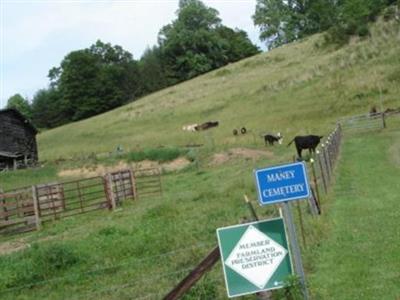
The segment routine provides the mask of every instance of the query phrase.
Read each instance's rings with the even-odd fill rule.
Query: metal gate
[[[361,115],[356,116],[348,117],[340,119],[339,122],[344,130],[361,130],[378,129],[385,128],[385,114],[383,113],[373,113],[369,114]]]
[[[143,169],[135,170],[134,175],[136,182],[137,198],[147,197],[154,196],[162,196],[161,170],[158,168],[151,168],[149,169]]]
[[[128,199],[132,200],[136,198],[136,188],[134,176],[132,171],[128,169],[114,172],[108,174],[108,183],[111,194],[116,205],[120,205],[122,201]]]
[[[17,190],[9,191],[5,193],[0,193],[0,234],[7,233],[11,233],[31,231],[36,229],[36,222],[35,209],[34,207],[32,187],[25,187]]]
[[[105,179],[101,176],[62,183],[57,183],[41,185],[36,186],[36,196],[38,203],[39,211],[39,215],[42,221],[47,221],[76,215],[110,207],[110,202],[105,187]]]

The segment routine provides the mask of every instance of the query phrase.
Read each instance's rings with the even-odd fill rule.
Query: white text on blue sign
[[[267,204],[310,197],[309,196],[309,187],[304,163],[295,163],[293,164],[259,170],[255,172],[257,186],[259,195],[260,204]]]

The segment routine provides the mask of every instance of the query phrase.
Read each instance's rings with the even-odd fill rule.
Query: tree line
[[[394,4],[400,5],[400,0],[257,0],[256,10],[253,16],[254,24],[260,27],[261,32],[260,39],[266,41],[269,47],[272,48],[294,41],[319,32],[327,32],[324,36],[328,44],[332,43],[340,45],[345,44],[351,36],[357,35],[362,37],[369,35],[368,23],[374,21],[381,12],[386,8]],[[388,9],[385,13],[390,14],[391,10]]]
[[[88,48],[71,52],[61,61],[60,65],[51,69],[48,75],[50,82],[48,88],[37,91],[30,103],[19,94],[12,96],[8,101],[8,107],[15,107],[32,120],[35,125],[40,128],[50,128],[93,116],[117,107],[150,93],[185,80],[189,79],[232,62],[254,55],[260,51],[249,39],[246,32],[224,26],[221,22],[218,11],[205,5],[199,0],[181,0],[177,12],[177,18],[171,23],[163,27],[158,34],[158,42],[156,46],[147,49],[139,60],[135,60],[131,54],[120,46],[103,42],[99,40]]]
[[[37,91],[31,102],[17,94],[8,99],[8,107],[15,107],[32,120],[38,128],[51,128],[99,114],[122,105],[150,93],[175,84],[228,64],[256,54],[260,51],[249,39],[245,31],[232,29],[222,24],[218,11],[207,6],[199,0],[180,0],[176,19],[159,31],[157,45],[147,49],[139,60],[135,60],[131,54],[120,46],[98,41],[88,48],[71,52],[61,61],[60,65],[51,69],[48,75],[50,82],[48,88]],[[320,32],[326,32],[325,37],[327,43],[343,44],[353,35],[365,36],[369,34],[368,23],[372,21],[386,8],[386,14],[391,14],[390,7],[398,11],[400,0],[257,0],[253,21],[260,30],[260,39],[265,41],[270,49]]]

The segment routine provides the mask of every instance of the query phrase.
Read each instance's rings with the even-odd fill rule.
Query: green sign
[[[282,218],[273,219],[221,228],[217,229],[217,233],[228,296],[229,297],[234,297],[283,287],[288,275],[292,274],[292,268],[285,231],[284,223]]]

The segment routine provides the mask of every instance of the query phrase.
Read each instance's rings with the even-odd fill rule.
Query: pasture
[[[0,184],[3,189],[80,177],[82,173],[62,173],[68,170],[96,170],[134,161],[139,153],[144,157],[150,152],[159,162],[168,155],[162,149],[178,149],[178,156],[191,162],[183,168],[164,172],[162,180],[163,196],[124,202],[120,210],[114,212],[102,211],[45,224],[41,231],[0,238],[0,299],[160,299],[216,245],[215,228],[236,224],[251,217],[242,197],[245,193],[255,200],[254,168],[292,161],[296,149],[285,146],[295,135],[306,134],[325,135],[333,129],[338,118],[346,115],[367,113],[373,105],[378,107],[381,99],[386,107],[399,107],[400,81],[400,49],[398,24],[379,23],[372,29],[372,38],[352,43],[338,50],[323,48],[321,36],[317,36],[264,53],[159,92],[108,113],[42,133],[39,137],[39,154],[42,164],[40,168],[0,174]],[[399,117],[388,119],[388,129],[345,135],[334,184],[328,195],[322,198],[323,216],[312,217],[306,202],[301,202],[308,245],[302,244],[306,271],[313,299],[367,299],[394,299],[400,295],[396,280],[400,274],[396,226],[398,206],[395,198],[399,191],[396,183],[399,177]],[[184,299],[227,299],[220,262],[194,288]],[[203,132],[187,132],[182,130],[182,125],[210,121],[220,121],[219,126]],[[283,145],[266,146],[260,135],[266,132],[275,133],[280,131],[284,137]],[[278,215],[275,207],[255,207],[262,218]],[[232,135],[232,129],[244,126],[249,130],[246,134]],[[124,153],[107,155],[123,145]],[[281,292],[277,292],[274,299],[285,299]],[[197,144],[203,147],[184,147]],[[250,296],[241,299],[254,299]]]
[[[125,151],[139,151],[147,148],[172,147],[182,147],[189,144],[207,144],[222,148],[230,148],[240,145],[254,144],[254,140],[259,141],[261,133],[282,133],[285,143],[296,135],[315,134],[323,134],[331,130],[338,119],[346,115],[367,114],[373,105],[380,109],[381,99],[384,108],[399,108],[400,80],[400,56],[399,27],[397,23],[378,23],[372,30],[371,38],[352,43],[338,50],[323,47],[323,38],[319,35],[263,53],[152,94],[127,105],[93,118],[44,132],[39,135],[39,154],[42,161],[86,158],[93,153],[105,153],[114,151],[121,144]],[[190,132],[182,130],[183,125],[219,120],[219,127],[202,132]],[[233,136],[232,130],[244,127],[249,131],[245,136]]]

